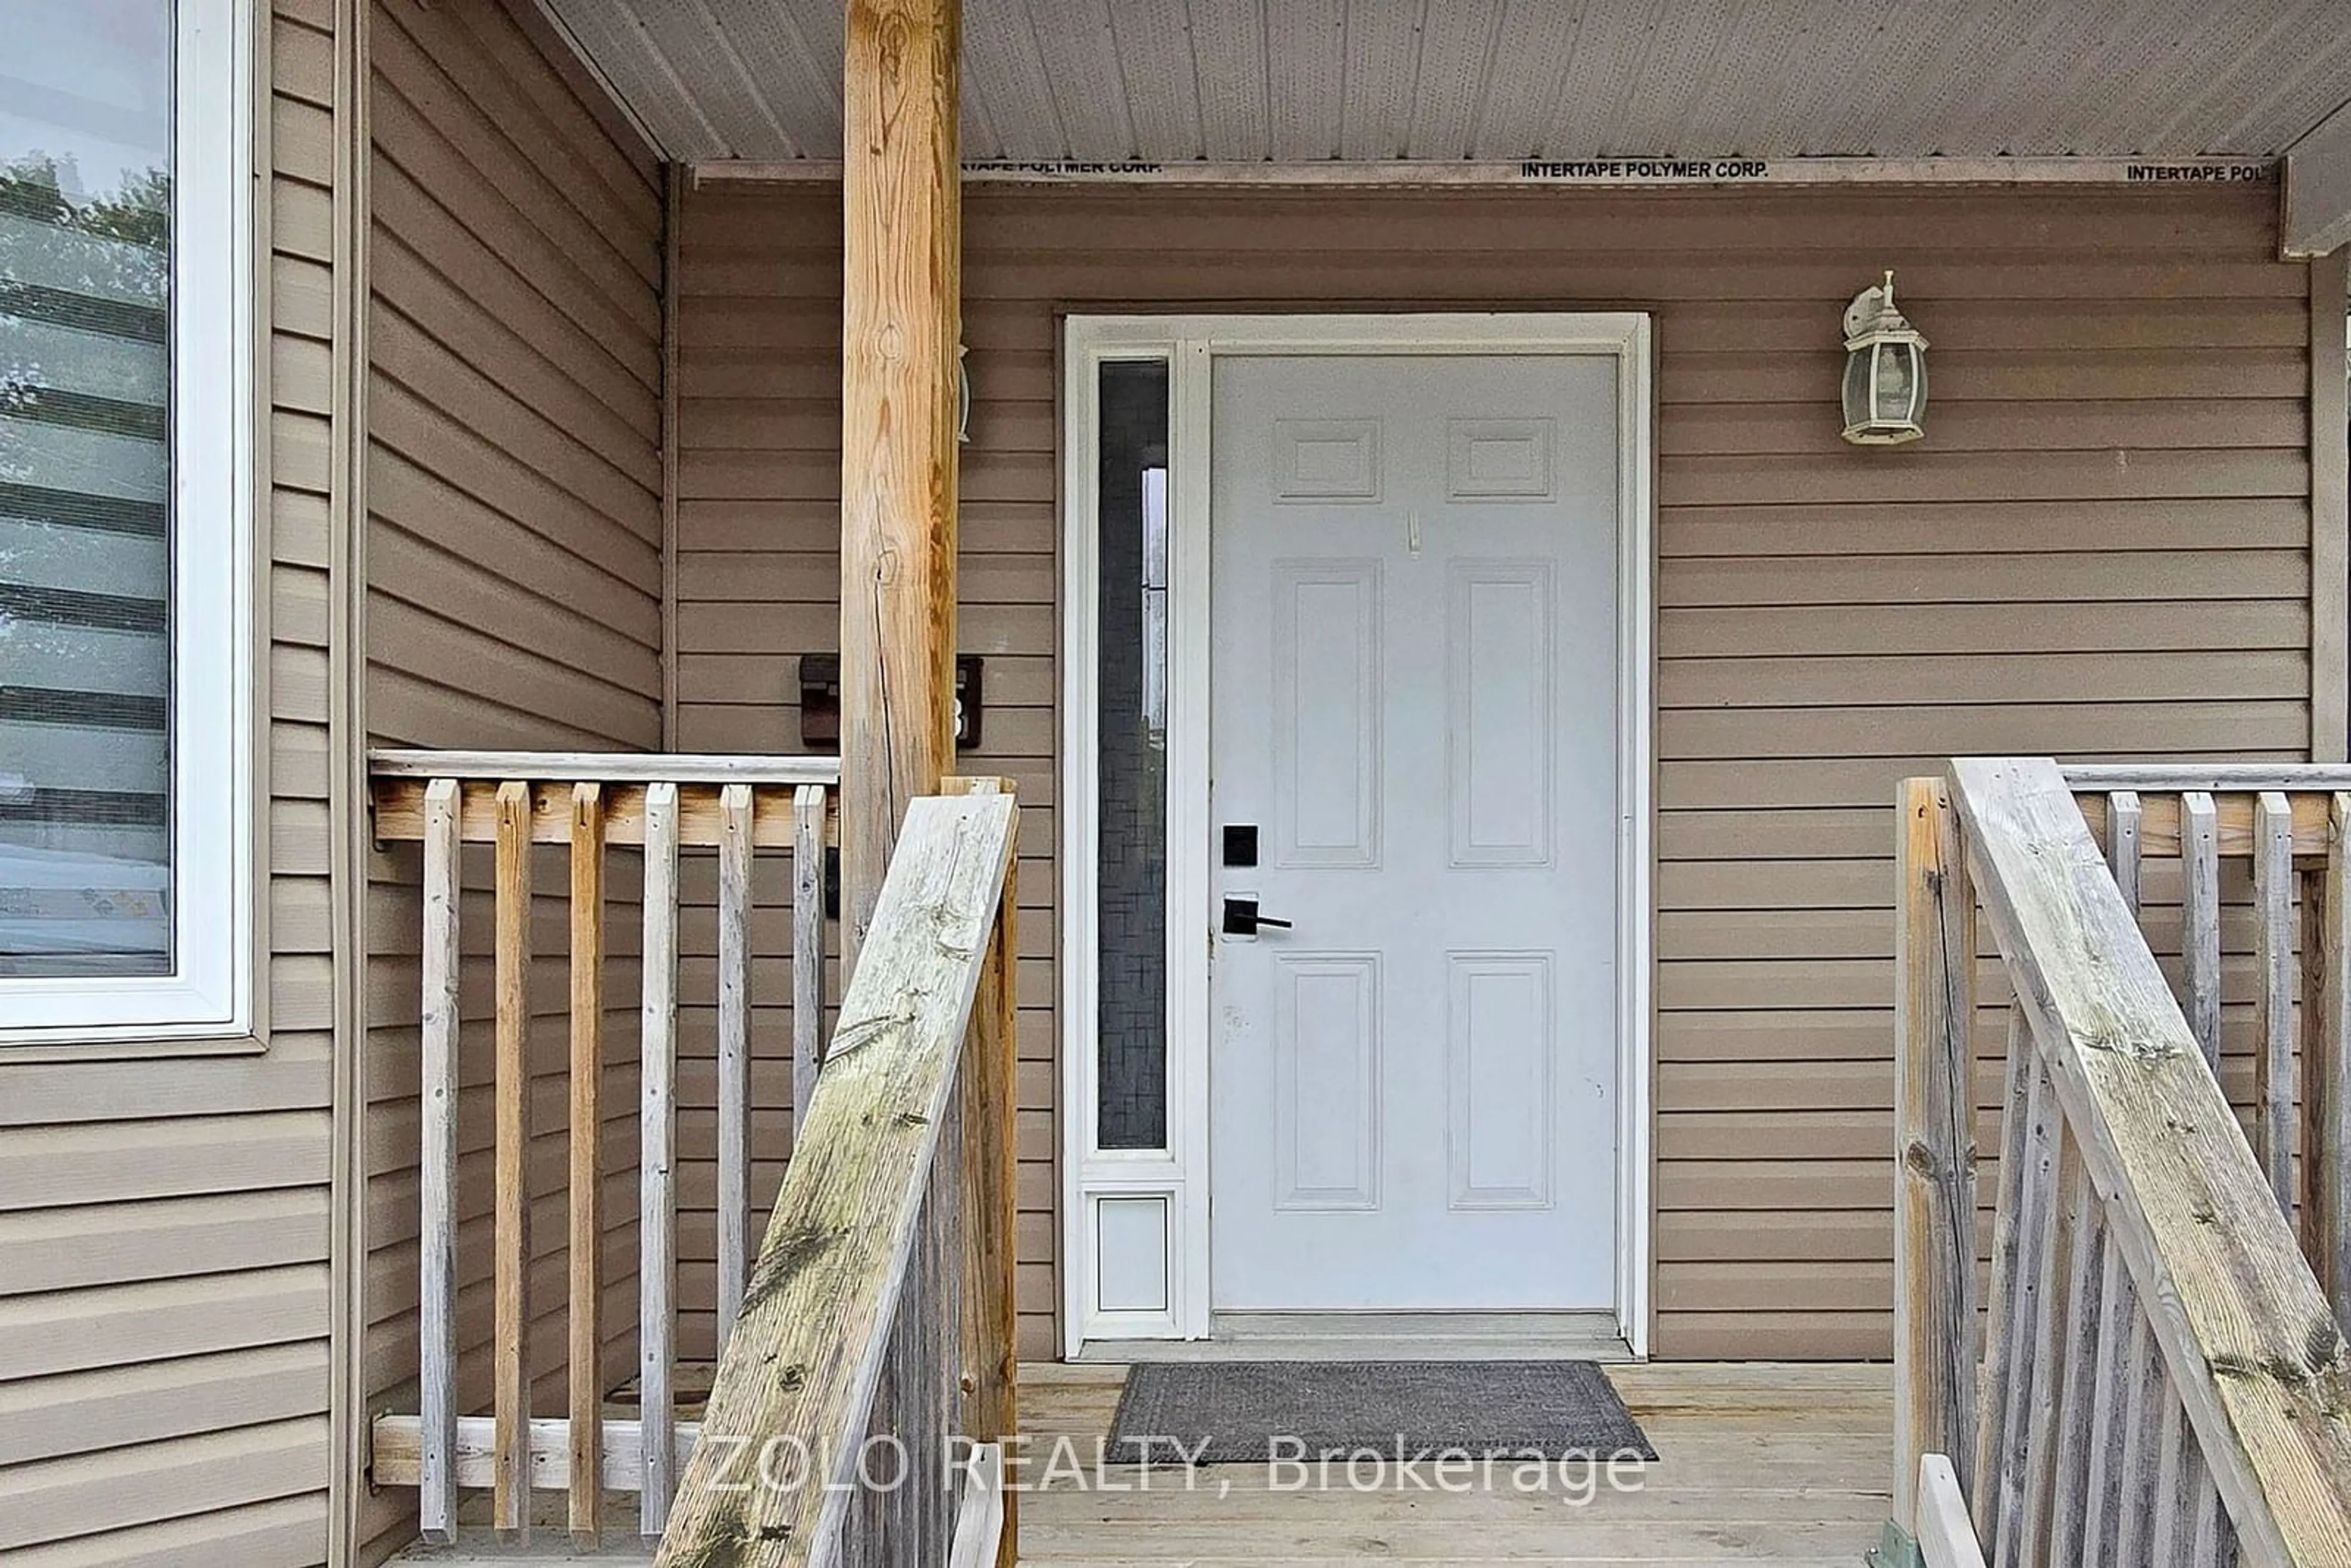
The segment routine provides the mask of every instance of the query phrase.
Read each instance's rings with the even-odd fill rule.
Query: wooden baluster
[[[2085,1208],[2082,1193],[2087,1178],[2079,1155],[2065,1131],[2052,1087],[2045,1099],[2053,1131],[2054,1169],[2043,1176],[2043,1239],[2029,1341],[2032,1393],[2025,1420],[2022,1505],[2016,1522],[2014,1550],[2002,1546],[2003,1557],[2026,1566],[2044,1560],[2044,1547],[2053,1536],[2057,1477],[2070,1459],[2061,1437],[2063,1392],[2071,1374],[2071,1337],[2064,1327],[2075,1257],[2083,1239],[2076,1228]]]
[[[2257,798],[2254,820],[2253,871],[2256,958],[2259,975],[2254,1030],[2257,1069],[2257,1153],[2282,1208],[2291,1217],[2294,1207],[2295,1070],[2294,1024],[2295,986],[2293,827],[2291,804],[2283,793],[2266,790]]]
[[[2161,1429],[2167,1405],[2177,1411],[2177,1403],[2167,1387],[2160,1353],[2142,1305],[2132,1320],[2129,1347],[2125,1364],[2126,1389],[2115,1550],[2108,1561],[2118,1564],[2147,1563],[2153,1536],[2152,1516],[2159,1506],[2161,1474]]]
[[[2025,1198],[2036,1055],[2021,1007],[2011,1004],[2007,1023],[2001,1139],[1983,1355],[1980,1366],[1976,1448],[1970,1479],[1971,1513],[1987,1532],[1996,1533],[1997,1509],[2014,1361],[2012,1350],[2020,1322],[2019,1297],[2024,1281],[2020,1256],[2027,1217]]]
[[[436,779],[427,784],[423,801],[422,993],[420,1019],[421,1111],[420,1188],[420,1532],[430,1544],[454,1542],[456,1524],[455,1441],[455,1202],[460,1023],[461,789],[455,779]]]
[[[658,1537],[665,1524],[675,1478],[674,1387],[675,1238],[675,1049],[679,821],[678,787],[665,780],[647,786],[644,810],[643,964],[641,1027],[640,1403],[643,1480],[642,1532]]]
[[[527,783],[500,784],[496,797],[495,964],[496,971],[494,1415],[494,1525],[502,1532],[528,1539],[531,1482],[528,1278],[531,1258],[529,1224],[530,1041],[531,794]]]
[[[2078,1562],[2087,1564],[2114,1561],[2122,1484],[2124,1436],[2127,1428],[2129,1396],[2135,1375],[2127,1360],[2138,1306],[2121,1250],[2111,1231],[2102,1228],[2100,1306],[2097,1318],[2086,1505]]]
[[[2187,995],[2184,1012],[2209,1065],[2218,1073],[2221,1049],[2221,976],[2220,894],[2216,810],[2210,793],[2190,790],[2181,796],[2180,829],[2184,925],[2183,950]]]
[[[572,1535],[592,1544],[601,1533],[602,1283],[602,1014],[605,824],[601,785],[585,780],[572,787],[569,822],[570,879],[569,1176],[569,1333],[568,1520]]]
[[[2032,1532],[2030,1542],[2046,1542],[2047,1562],[2079,1563],[2087,1513],[2091,1506],[2090,1486],[2095,1459],[2093,1435],[2097,1410],[2096,1385],[2100,1327],[2105,1319],[2105,1261],[2110,1251],[2103,1208],[2077,1150],[2067,1150],[2064,1185],[2070,1189],[2071,1240],[2062,1323],[2057,1342],[2062,1377],[2050,1441],[2054,1480],[2046,1531]]]
[[[2027,1029],[2020,1020],[2021,1047],[2030,1056],[2028,1103],[2010,1314],[2004,1325],[2008,1365],[2005,1410],[1999,1414],[2000,1443],[1994,1466],[1991,1559],[1994,1568],[2032,1563],[2023,1526],[2032,1489],[2036,1410],[2047,1394],[2051,1304],[2057,1293],[2059,1228],[2055,1212],[2058,1164],[2064,1136],[2053,1090]]]
[[[2235,1568],[2239,1561],[2239,1544],[2233,1523],[2216,1486],[2208,1483],[2208,1502],[2199,1512],[2193,1560],[2198,1568]]]
[[[2150,1563],[2162,1568],[2177,1563],[2186,1568],[2193,1528],[2189,1492],[2193,1464],[2193,1436],[2188,1431],[2184,1410],[2175,1394],[2167,1385],[2159,1422],[2158,1455]]]
[[[1895,1515],[1907,1527],[1914,1517],[1918,1461],[1928,1453],[1943,1453],[1972,1465],[1976,1439],[1973,1401],[1977,1288],[1972,1029],[1976,953],[1975,904],[1956,820],[1940,780],[1916,778],[1901,785],[1897,879],[1904,907],[1896,933],[1896,1028],[1901,1050],[1896,1092],[1895,1468]]]
[[[2327,873],[2319,865],[2297,865],[2294,877],[2302,911],[2296,918],[2302,938],[2302,972],[2296,977],[2300,993],[2294,998],[2294,1030],[2302,1048],[2302,1065],[2297,1066],[2297,1124],[2294,1124],[2300,1186],[2294,1194],[2294,1235],[2302,1243],[2302,1252],[2332,1302],[2335,1293],[2327,1284],[2325,1235],[2330,1207],[2325,1195],[2327,1130]]]
[[[987,1225],[987,1201],[998,1184],[973,1181],[985,1156],[972,1145],[995,1140],[974,1134],[969,1113],[995,1099],[978,1082],[989,1070],[973,1052],[986,1027],[983,1013],[988,985],[985,970],[977,989],[956,1091],[950,1097],[931,1174],[925,1232],[927,1293],[913,1310],[922,1319],[920,1360],[908,1379],[921,1404],[919,1428],[937,1451],[944,1451],[956,1436],[972,1432],[966,1416],[991,1401],[989,1367],[971,1357],[972,1336],[989,1318],[988,1291],[971,1270],[992,1262],[989,1248],[972,1228]],[[919,1523],[921,1562],[944,1563],[953,1531],[956,1504],[942,1468],[932,1466],[924,1477]]]
[[[747,785],[729,785],[721,789],[719,848],[717,1062],[717,1182],[718,1346],[722,1351],[739,1311],[746,1282],[748,1253],[751,1056],[752,790]]]
[[[2309,1070],[2312,1135],[2307,1147],[2312,1230],[2318,1243],[2312,1253],[2314,1270],[2340,1322],[2351,1325],[2351,793],[2335,793],[2331,797],[2325,864],[2320,875],[2320,899],[2305,937],[2318,951],[2313,965],[2319,1001],[2304,1037],[2314,1061]]]
[[[2235,1542],[2217,1486],[2190,1427],[2184,1431],[2180,1506],[2183,1517],[2179,1530],[2180,1561],[2196,1568],[2220,1568],[2233,1558]]]
[[[2299,952],[2297,1010],[2300,1050],[2297,1138],[2299,1183],[2295,1213],[2297,1234],[2305,1260],[2325,1287],[2326,1231],[2329,1209],[2322,1189],[2325,1177],[2323,1149],[2327,1141],[2326,1047],[2325,1037],[2326,945],[2325,937],[2326,876],[2322,868],[2297,868]]]
[[[821,1062],[825,1001],[827,792],[821,786],[806,785],[797,788],[794,800],[794,900],[792,1124],[796,1140],[812,1103]]]
[[[2141,906],[2141,845],[2143,806],[2137,791],[2121,790],[2110,793],[2107,802],[2108,841],[2106,858],[2126,907],[2136,915]]]

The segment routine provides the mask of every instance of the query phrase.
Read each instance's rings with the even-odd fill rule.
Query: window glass
[[[1098,897],[1098,1144],[1106,1150],[1162,1149],[1166,1138],[1166,888],[1167,799],[1168,370],[1164,361],[1107,363],[1100,379],[1098,708],[1100,789]]]
[[[169,0],[77,0],[72,4],[7,4],[9,54],[0,64],[0,977],[143,976],[171,974],[172,872],[171,357],[172,13]]]

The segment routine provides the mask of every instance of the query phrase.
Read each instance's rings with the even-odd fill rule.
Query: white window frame
[[[174,9],[171,321],[172,758],[173,973],[156,977],[0,977],[0,1046],[244,1038],[253,1031],[255,709],[253,554],[255,475],[253,311],[253,18],[247,0],[177,0]]]

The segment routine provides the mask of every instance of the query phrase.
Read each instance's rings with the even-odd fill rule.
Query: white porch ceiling
[[[1584,159],[1617,156],[2149,157],[2280,154],[2351,99],[2351,16],[2337,0],[965,0],[964,154],[969,160],[1311,163],[1324,161]],[[841,0],[541,0],[672,159],[832,162],[841,156]]]

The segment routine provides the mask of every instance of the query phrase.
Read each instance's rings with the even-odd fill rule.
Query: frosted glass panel
[[[1168,371],[1163,361],[1105,364],[1100,380],[1099,567],[1099,817],[1098,1135],[1102,1148],[1127,1150],[1162,1148],[1166,1138],[1166,785],[1168,516],[1167,466]]]

